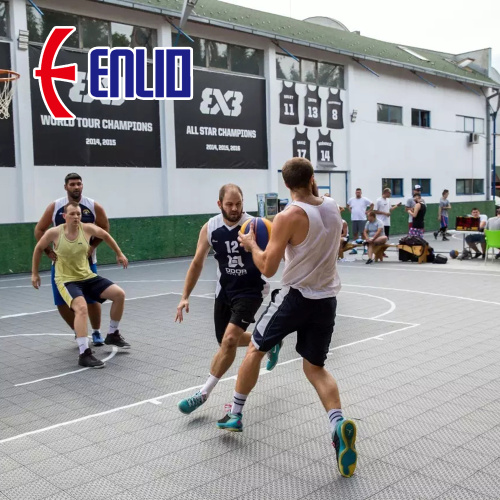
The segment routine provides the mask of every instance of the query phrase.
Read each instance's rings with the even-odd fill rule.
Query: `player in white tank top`
[[[282,278],[282,288],[256,325],[249,348],[238,373],[232,408],[217,424],[219,428],[234,431],[243,431],[242,412],[247,397],[257,382],[262,358],[268,352],[279,352],[283,339],[292,332],[297,331],[297,351],[303,358],[303,368],[306,376],[316,390],[327,413],[331,424],[332,438],[336,451],[339,472],[346,477],[352,476],[356,467],[357,455],[355,447],[356,427],[354,422],[343,417],[337,383],[324,366],[332,336],[336,309],[336,297],[341,287],[336,267],[342,227],[342,220],[337,204],[333,199],[318,197],[313,168],[310,162],[303,158],[294,158],[285,163],[282,172],[285,183],[290,190],[293,201],[289,207],[275,217],[270,240],[265,252],[259,249],[253,234],[239,236],[240,245],[251,253],[256,267],[267,277],[272,277],[278,270],[281,260],[285,256],[285,266]]]

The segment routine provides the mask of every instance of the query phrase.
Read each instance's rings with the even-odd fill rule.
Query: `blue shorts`
[[[55,306],[66,305],[66,303],[60,294],[55,281],[55,265],[51,265],[51,281],[53,293],[54,301]],[[97,267],[95,263],[90,263],[90,269],[97,275]],[[90,299],[86,299],[87,303],[92,304],[97,302]]]
[[[440,221],[440,227],[443,228],[448,227],[448,216],[443,216],[442,214]]]

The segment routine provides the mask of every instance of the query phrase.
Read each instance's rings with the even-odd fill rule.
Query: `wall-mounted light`
[[[25,30],[19,30],[18,39],[18,49],[23,50],[28,50],[29,44],[29,31]]]
[[[357,112],[359,112],[355,109],[354,109],[351,114],[351,122],[355,122],[357,117]]]

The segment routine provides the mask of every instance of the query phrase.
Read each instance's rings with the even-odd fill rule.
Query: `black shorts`
[[[263,298],[249,297],[245,297],[230,299],[222,292],[215,298],[214,309],[214,320],[216,337],[219,344],[221,344],[224,334],[229,323],[233,324],[245,330],[247,329],[250,324],[255,322],[255,315],[263,302]]]
[[[389,238],[390,234],[390,226],[384,226],[384,230],[385,236]]]
[[[96,277],[81,281],[64,283],[63,287],[67,293],[68,293],[72,300],[80,296],[91,299],[96,302],[103,303],[106,299],[100,298],[101,293],[115,283],[101,276],[96,276]],[[63,298],[65,294],[62,294]]]
[[[283,288],[277,295],[274,302],[270,303],[267,309],[258,321],[253,332],[252,342],[260,351],[267,352],[292,332],[297,331],[297,340],[296,349],[299,354],[313,365],[323,366],[328,354],[336,317],[336,297],[320,299],[307,299],[298,290],[291,288]]]

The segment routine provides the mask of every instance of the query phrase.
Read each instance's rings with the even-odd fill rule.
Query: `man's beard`
[[[77,194],[71,191],[69,191],[69,196],[75,201],[79,201],[81,197],[81,191],[77,192],[79,193]]]
[[[221,207],[220,209],[222,214],[225,219],[231,222],[238,222],[242,216],[243,210],[242,210],[235,215],[231,215],[229,214]]]

